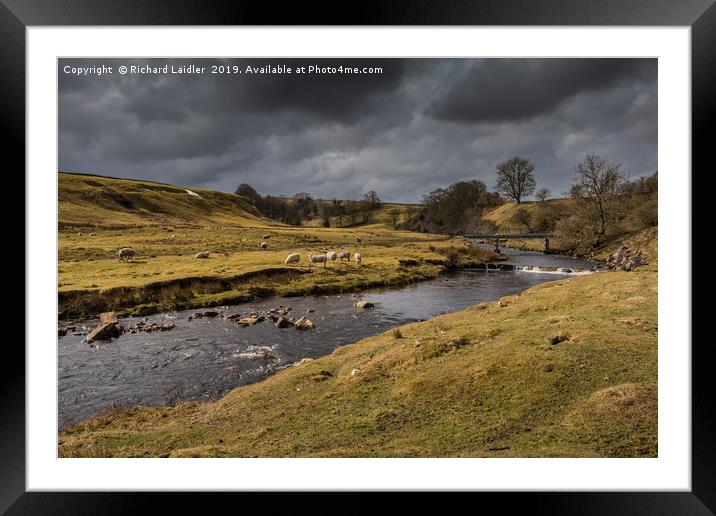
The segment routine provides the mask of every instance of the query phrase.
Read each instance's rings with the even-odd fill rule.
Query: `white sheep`
[[[127,247],[118,250],[116,254],[119,258],[119,261],[124,261],[122,260],[129,261],[131,257],[132,261],[133,261],[133,257],[136,255],[136,251],[134,249]]]
[[[269,239],[272,236],[269,234],[264,234],[263,236],[262,234],[262,239],[265,240]]]
[[[200,252],[195,255],[196,260],[197,259],[205,259],[209,258],[209,252]]]
[[[324,263],[325,268],[328,260],[326,255],[313,255],[310,253],[308,253],[308,257],[310,262],[313,263]]]
[[[289,254],[285,260],[285,265],[288,265],[294,263],[298,263],[300,259],[300,255],[297,253],[291,253],[293,254]]]
[[[335,262],[337,258],[337,253],[333,251],[329,251],[326,255],[327,259],[333,262]]]
[[[357,266],[361,264],[361,254],[359,253],[355,253],[354,256],[354,260]]]
[[[262,251],[266,251],[268,247],[268,244],[265,242],[261,242],[260,247]]]
[[[338,253],[338,258],[341,260],[345,260],[343,259],[350,261],[350,253],[346,251],[345,251]]]

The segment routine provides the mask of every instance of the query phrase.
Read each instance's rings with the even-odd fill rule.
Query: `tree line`
[[[554,232],[568,251],[585,252],[626,231],[634,231],[658,224],[657,208],[658,174],[635,180],[628,180],[621,170],[621,165],[591,152],[575,166],[575,176],[566,194],[572,199],[570,203],[548,202],[551,192],[545,187],[537,189],[534,164],[530,160],[516,156],[497,165],[494,191],[489,191],[484,182],[475,179],[459,181],[432,191],[423,196],[421,204],[387,209],[387,216],[395,228],[415,231],[456,234],[497,232],[497,224],[484,218],[485,213],[511,199],[519,206],[509,222],[521,231],[534,232]],[[342,227],[369,223],[383,204],[377,192],[369,191],[359,200],[317,199],[302,191],[290,197],[262,196],[251,185],[241,184],[234,192],[248,199],[264,216],[292,225],[299,225],[308,220],[317,218],[324,227]],[[533,195],[538,201],[528,209],[522,206],[524,199]]]
[[[314,198],[310,193],[300,192],[288,197],[266,195],[262,196],[252,187],[245,183],[238,186],[234,193],[243,197],[250,201],[263,216],[291,225],[301,225],[305,220],[319,219],[323,227],[330,227],[333,220],[333,225],[340,227],[369,223],[377,210],[382,206],[382,202],[376,191],[368,191],[360,200],[344,200],[336,199],[326,200]]]

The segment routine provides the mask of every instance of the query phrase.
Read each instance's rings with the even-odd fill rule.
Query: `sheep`
[[[271,239],[271,235],[269,234],[264,234],[263,236],[262,234],[262,239],[265,240],[269,239],[270,237]]]
[[[208,259],[209,257],[209,253],[208,251],[206,252],[198,252],[195,256],[196,259]]]
[[[285,260],[285,265],[288,265],[294,263],[298,263],[300,259],[300,255],[297,253],[291,253],[293,254],[289,254]]]
[[[361,243],[362,239],[360,237],[356,237],[356,243]]]
[[[357,266],[359,266],[361,262],[361,254],[359,253],[355,253],[354,256],[354,260]]]
[[[337,258],[337,253],[333,251],[331,251],[326,254],[327,260],[329,260],[333,262],[335,262]]]
[[[341,260],[345,260],[343,259],[350,261],[350,253],[346,251],[345,251],[338,253],[338,258]]]
[[[325,268],[328,260],[326,255],[313,255],[310,253],[308,253],[308,257],[310,262],[313,263],[324,263]]]
[[[92,237],[96,236],[96,233],[92,232],[94,233],[90,233],[89,236]]]
[[[265,242],[261,242],[260,247],[262,251],[266,251],[268,247],[268,244]]]
[[[116,254],[119,258],[119,261],[124,261],[122,260],[129,261],[131,257],[132,262],[134,257],[136,253],[134,249],[127,247],[118,250]]]

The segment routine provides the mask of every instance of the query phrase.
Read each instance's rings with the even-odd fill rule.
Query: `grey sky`
[[[59,65],[59,170],[168,182],[179,185],[231,191],[240,183],[249,183],[263,194],[279,195],[305,191],[323,198],[359,198],[367,190],[376,190],[385,201],[414,202],[433,189],[461,179],[480,179],[493,189],[496,164],[515,155],[533,160],[537,182],[557,195],[566,190],[574,174],[574,166],[589,151],[622,163],[623,171],[634,178],[657,170],[657,61],[653,59],[195,59],[187,60],[61,59]],[[295,69],[300,66],[382,66],[383,74],[211,75],[211,64],[246,66],[285,65]],[[143,64],[208,66],[205,74],[118,74],[117,67]],[[62,72],[65,66],[91,67],[105,64],[114,68],[112,74],[78,76]]]

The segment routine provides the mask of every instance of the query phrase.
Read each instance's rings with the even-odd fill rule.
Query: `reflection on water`
[[[457,310],[519,292],[537,284],[556,279],[554,274],[495,271],[463,271],[436,279],[393,290],[367,292],[359,295],[316,296],[297,298],[274,298],[255,303],[221,308],[223,317],[187,319],[198,310],[164,313],[149,317],[147,322],[170,322],[176,324],[173,330],[164,332],[125,334],[112,342],[90,345],[84,342],[84,336],[70,334],[58,340],[58,395],[59,427],[90,417],[113,406],[162,405],[176,398],[196,400],[217,398],[235,387],[260,380],[281,368],[304,357],[316,358],[328,354],[337,347],[383,332],[394,326]],[[293,328],[279,329],[269,320],[247,327],[239,326],[224,317],[237,313],[247,314],[253,311],[266,311],[281,305],[291,307],[292,317],[306,316],[317,324],[314,330],[300,331]],[[532,254],[532,265],[582,267],[568,258]],[[353,305],[358,298],[375,302],[375,309],[358,310]],[[126,326],[136,323],[137,318],[120,321]],[[87,326],[93,328],[98,321],[88,321]],[[542,263],[534,263],[537,257],[547,259]],[[510,255],[518,259],[525,252]]]

